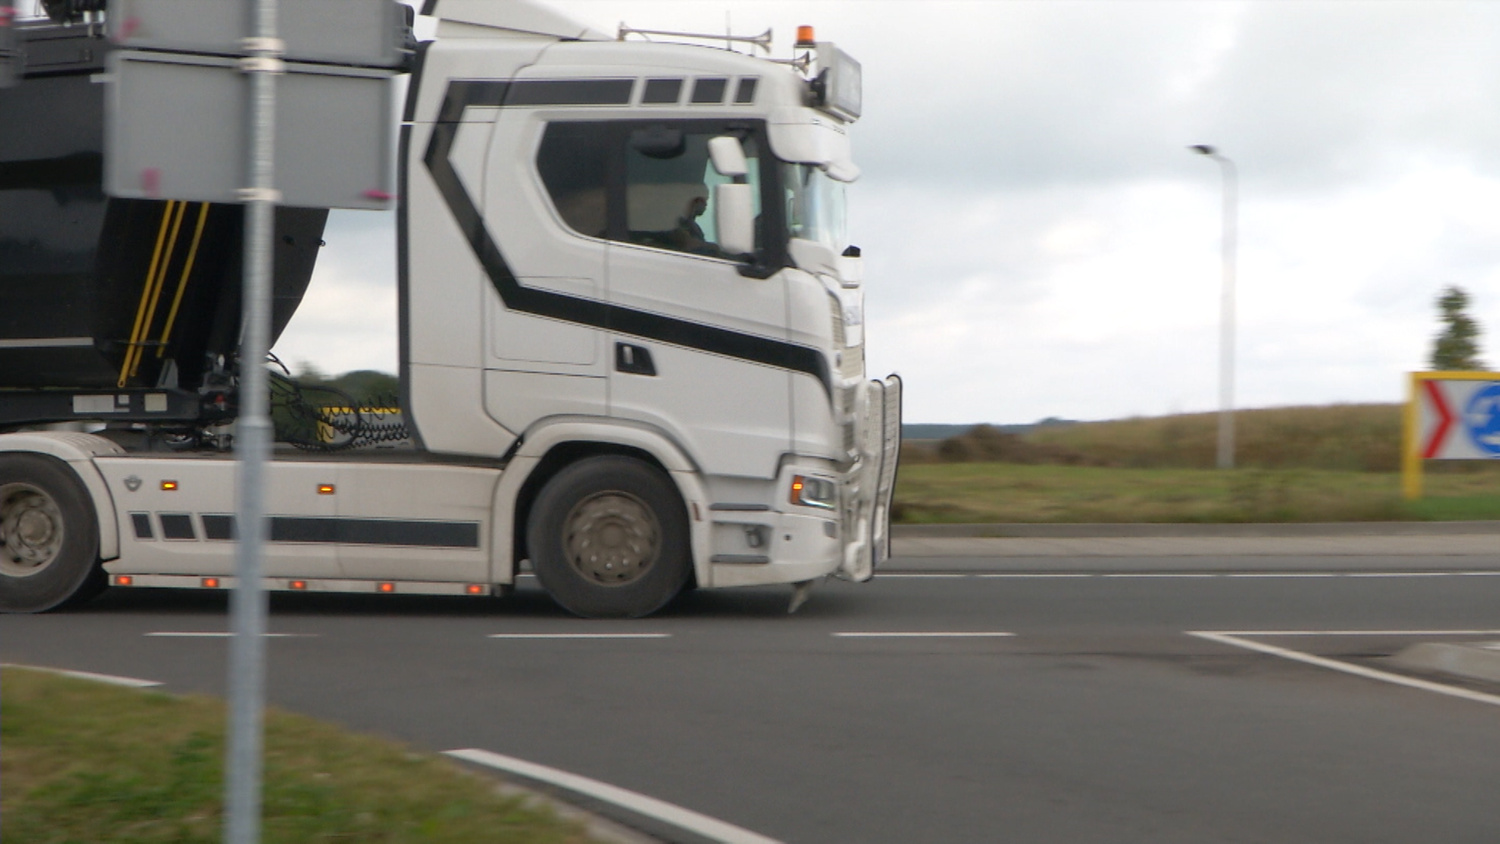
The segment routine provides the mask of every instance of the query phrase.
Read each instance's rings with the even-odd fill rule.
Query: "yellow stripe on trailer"
[[[142,290],[141,298],[116,387],[123,388],[128,380],[135,353],[147,330],[142,323],[146,321],[147,307],[150,297],[150,290],[160,264],[175,201],[168,200],[163,210],[163,214],[151,260]]]

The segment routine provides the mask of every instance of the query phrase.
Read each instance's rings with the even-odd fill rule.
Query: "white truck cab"
[[[684,588],[795,583],[799,602],[812,582],[832,574],[865,581],[888,552],[889,507],[900,437],[900,380],[869,381],[865,375],[861,258],[846,236],[844,186],[858,176],[847,133],[860,110],[859,65],[831,44],[809,45],[801,68],[716,47],[610,38],[533,3],[430,0],[424,13],[438,18],[436,40],[420,45],[412,70],[399,150],[398,256],[402,409],[416,448],[389,454],[279,455],[267,468],[271,537],[265,568],[267,589],[487,594],[510,587],[525,560],[558,603],[581,616],[633,616],[653,613]],[[101,434],[0,433],[0,610],[42,610],[101,585],[231,587],[234,463],[221,453],[144,449]]]

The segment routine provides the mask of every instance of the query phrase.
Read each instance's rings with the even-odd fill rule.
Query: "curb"
[[[1479,681],[1500,682],[1500,650],[1478,644],[1459,644],[1428,642],[1410,646],[1389,658],[1389,662],[1399,667],[1421,671],[1442,673]]]
[[[1149,523],[1110,524],[1102,523],[1052,524],[1018,523],[976,524],[896,524],[891,527],[891,538],[1118,538],[1201,537],[1313,537],[1382,536],[1500,535],[1500,521],[1453,521],[1449,522],[1350,522],[1328,523]]]

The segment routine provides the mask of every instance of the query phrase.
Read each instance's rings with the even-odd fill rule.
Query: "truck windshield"
[[[842,251],[847,245],[845,184],[829,177],[820,169],[813,165],[787,162],[784,166],[784,179],[789,237],[805,239],[823,244],[837,253]]]

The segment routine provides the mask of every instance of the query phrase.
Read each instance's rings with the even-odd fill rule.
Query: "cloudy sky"
[[[866,116],[854,128],[863,176],[851,193],[853,238],[866,255],[869,372],[900,371],[907,383],[908,422],[1027,422],[1050,416],[1091,420],[1218,408],[1221,182],[1218,166],[1185,146],[1217,145],[1240,168],[1237,406],[1400,400],[1405,371],[1423,368],[1438,326],[1434,301],[1447,284],[1470,292],[1486,362],[1500,367],[1500,2],[958,2],[889,0],[772,2],[567,0],[556,5],[608,32],[622,22],[641,27],[755,33],[773,27],[778,57],[787,55],[796,24],[809,22],[864,63]],[[306,302],[275,351],[329,371],[396,367],[392,216],[341,211]]]

